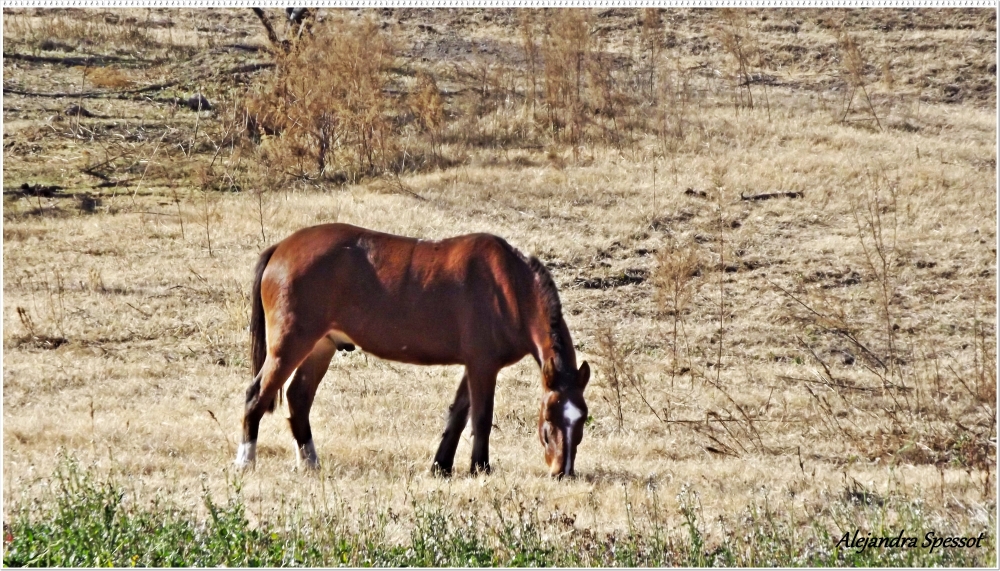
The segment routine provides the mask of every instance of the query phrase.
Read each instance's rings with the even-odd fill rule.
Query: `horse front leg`
[[[454,401],[449,408],[449,414],[439,447],[435,456],[432,468],[433,473],[444,476],[450,476],[452,472],[456,450],[462,433],[468,421],[470,401],[467,370],[463,375],[457,390]]]
[[[486,372],[470,373],[468,379],[470,389],[472,426],[474,439],[472,453],[471,470],[472,474],[485,473],[491,473],[491,468],[489,462],[489,440],[493,422],[493,411],[497,370]]]

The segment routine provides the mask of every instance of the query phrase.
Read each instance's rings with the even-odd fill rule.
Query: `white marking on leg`
[[[235,465],[239,468],[246,468],[253,465],[256,459],[256,441],[242,442],[238,449]]]
[[[286,380],[281,387],[281,398],[284,403],[288,403],[287,391],[291,383],[295,378],[299,370],[297,367]],[[286,404],[284,407],[284,416],[286,419],[290,419],[290,409]],[[277,407],[274,414],[278,414]]]
[[[297,447],[297,464],[300,468],[304,465],[307,469],[319,469],[319,460],[314,445],[313,440],[310,439],[306,444]]]

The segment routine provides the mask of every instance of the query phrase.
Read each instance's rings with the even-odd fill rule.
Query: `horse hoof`
[[[247,442],[240,444],[234,464],[235,467],[240,470],[245,470],[253,468],[255,466],[256,458],[256,442]]]
[[[298,447],[296,456],[297,456],[296,468],[302,468],[307,471],[319,471],[320,465],[313,441],[309,440],[308,442]]]
[[[233,463],[234,468],[239,471],[250,471],[256,468],[256,460],[247,460],[243,458],[238,457]]]
[[[435,462],[432,466],[431,471],[432,475],[437,477],[448,478],[452,476],[452,467],[445,467]]]

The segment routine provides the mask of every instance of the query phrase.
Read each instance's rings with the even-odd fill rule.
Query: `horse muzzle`
[[[565,454],[560,458],[558,462],[554,462],[550,467],[550,476],[560,480],[565,477],[570,478],[575,478],[574,462],[575,458],[575,451],[573,451],[569,454]]]

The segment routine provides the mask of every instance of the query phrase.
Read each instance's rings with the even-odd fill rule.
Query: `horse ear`
[[[551,390],[551,381],[553,381],[555,377],[555,365],[554,358],[551,357],[544,361],[542,367],[543,386],[547,389]]]
[[[581,365],[579,369],[578,378],[578,383],[581,390],[583,390],[586,386],[589,381],[591,373],[589,365],[585,360]]]

